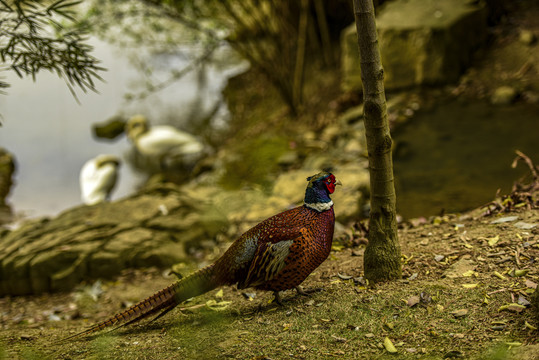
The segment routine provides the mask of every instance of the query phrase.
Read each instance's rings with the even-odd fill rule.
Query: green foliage
[[[68,29],[63,22],[71,23],[75,21],[75,7],[82,1],[58,0],[45,5],[42,1],[34,0],[18,0],[10,1],[0,0],[0,60],[10,70],[14,71],[19,77],[30,76],[35,80],[37,73],[42,70],[47,70],[56,74],[64,80],[74,95],[74,87],[77,86],[84,91],[89,89],[95,91],[94,79],[101,79],[97,72],[105,70],[98,65],[99,61],[90,55],[92,47],[86,43],[86,32],[81,29]],[[0,88],[5,88],[10,85],[0,80]]]
[[[263,137],[259,138],[244,139],[234,153],[238,156],[233,156],[225,166],[226,171],[221,180],[223,186],[233,189],[237,189],[247,184],[257,184],[262,186],[264,190],[271,190],[273,182],[272,174],[278,171],[278,158],[288,150],[288,143],[286,139],[275,137]]]

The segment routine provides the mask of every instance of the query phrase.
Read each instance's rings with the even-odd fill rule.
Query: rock
[[[336,139],[340,136],[343,129],[338,125],[337,124],[333,124],[326,127],[323,131],[320,137],[322,141],[329,143],[333,142]]]
[[[293,165],[293,164],[297,163],[299,158],[297,152],[295,151],[287,151],[278,157],[277,162],[280,166],[284,166],[284,167]]]
[[[13,184],[13,176],[15,172],[16,168],[14,156],[4,148],[0,147],[0,206],[7,206],[5,201],[10,192],[11,188]]]
[[[305,192],[305,188],[307,184],[307,177],[308,177],[316,173],[321,170],[309,169],[304,169],[300,170],[290,171],[282,174],[275,180],[272,195],[287,199],[290,205],[296,205],[302,202]],[[339,180],[338,174],[335,174],[337,177]]]
[[[498,88],[497,88],[492,95],[491,99],[491,103],[497,105],[506,105],[510,104],[515,100],[517,96],[517,92],[514,88],[507,86],[502,86]]]
[[[114,139],[123,133],[125,128],[126,120],[121,116],[115,116],[109,119],[108,119],[102,123],[97,123],[92,125],[93,132],[96,138],[108,139],[110,140]]]
[[[377,25],[381,56],[384,69],[384,83],[387,90],[402,88],[425,84],[442,84],[456,81],[471,60],[472,53],[485,42],[487,31],[487,13],[484,3],[465,0],[410,0],[386,2],[377,12]],[[342,60],[341,66],[343,75],[342,88],[346,91],[361,91],[361,77],[355,23],[344,30],[341,36]]]
[[[209,203],[186,195],[175,186],[162,185],[119,201],[90,206],[81,206],[67,210],[53,219],[29,221],[16,230],[10,232],[1,237],[0,258],[0,295],[18,295],[70,290],[82,280],[114,277],[127,267],[166,267],[175,263],[188,260],[186,248],[191,247],[204,240],[213,239],[228,228],[228,219]]]
[[[473,271],[477,264],[473,261],[469,255],[463,255],[458,261],[454,263],[447,269],[446,269],[442,275],[442,277],[453,278],[463,277],[463,274],[471,270]]]
[[[352,154],[356,156],[362,153],[366,153],[366,146],[365,146],[364,142],[359,139],[355,138],[354,138],[346,142],[344,149],[344,151],[348,154]]]
[[[335,207],[336,218],[338,222],[345,223],[350,220],[359,217],[362,212],[361,210],[365,204],[370,200],[362,195],[367,192],[370,186],[370,178],[367,167],[361,165],[361,163],[356,162],[336,167],[333,172],[343,185],[336,190],[332,197]]]
[[[519,41],[525,45],[529,45],[528,46],[535,44],[536,40],[537,42],[537,38],[536,36],[532,31],[524,29],[523,31],[522,29],[519,35]]]

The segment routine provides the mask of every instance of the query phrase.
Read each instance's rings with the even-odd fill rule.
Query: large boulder
[[[18,229],[4,235],[0,240],[0,295],[17,295],[68,290],[83,280],[114,277],[124,269],[131,267],[166,267],[175,263],[188,260],[187,250],[203,240],[212,240],[228,228],[228,221],[225,215],[218,212],[208,203],[203,203],[186,195],[175,187],[163,186],[116,202],[104,203],[92,206],[82,206],[68,210],[53,219],[37,220],[28,222]]]
[[[377,25],[382,63],[384,68],[386,89],[390,90],[426,84],[443,84],[456,81],[465,68],[469,65],[472,54],[485,41],[487,32],[487,11],[483,2],[474,2],[467,0],[409,0],[386,2],[379,10],[377,16]],[[342,86],[345,91],[362,90],[356,27],[353,23],[344,30],[341,41],[342,53]]]

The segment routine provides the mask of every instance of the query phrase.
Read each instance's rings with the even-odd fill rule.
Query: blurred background
[[[228,189],[259,188],[269,194],[279,174],[299,169],[342,168],[345,173],[351,163],[365,168],[366,151],[361,127],[362,95],[351,1],[246,2],[152,1],[115,1],[93,0],[74,7],[76,22],[59,19],[68,30],[88,33],[83,42],[93,47],[91,54],[104,69],[95,81],[95,91],[82,92],[76,85],[70,89],[56,74],[41,70],[34,80],[29,76],[19,77],[5,62],[1,79],[10,86],[0,98],[0,145],[14,155],[16,166],[8,202],[17,218],[51,216],[80,203],[79,172],[85,161],[99,154],[115,154],[122,159],[113,200],[131,195],[161,168],[140,160],[124,133],[110,139],[96,136],[94,126],[118,119],[124,122],[136,114],[143,114],[151,125],[168,124],[194,135],[205,145],[205,156],[188,176],[168,173],[167,180],[178,183],[194,180]],[[406,218],[464,211],[490,201],[499,189],[506,192],[528,169],[510,167],[517,148],[533,158],[539,153],[537,42],[536,4],[532,1],[505,2],[492,0],[482,3],[461,2],[457,7],[443,1],[429,1],[421,5],[416,1],[375,1],[382,56],[385,69],[389,116],[395,141],[394,160],[399,214]],[[353,184],[355,193],[367,198],[368,192],[363,183]],[[355,213],[364,216],[366,203],[362,202]]]

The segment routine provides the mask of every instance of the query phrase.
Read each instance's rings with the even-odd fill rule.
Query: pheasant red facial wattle
[[[160,313],[158,317],[163,315],[187,299],[197,296],[223,285],[236,285],[240,289],[251,287],[262,290],[273,291],[278,302],[280,302],[280,291],[296,288],[301,293],[300,283],[328,257],[331,250],[335,219],[332,201],[329,196],[340,183],[330,172],[321,172],[308,178],[308,183],[305,193],[304,204],[273,216],[261,222],[240,236],[221,257],[212,264],[182,279],[122,312],[81,332],[70,337],[87,335],[114,325],[133,323],[152,314]]]

